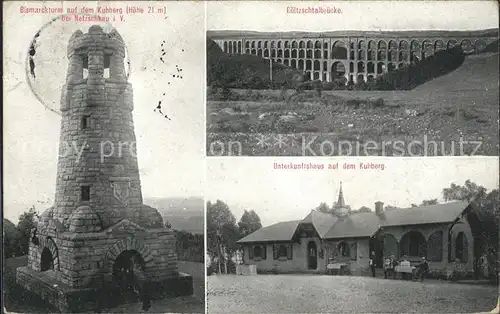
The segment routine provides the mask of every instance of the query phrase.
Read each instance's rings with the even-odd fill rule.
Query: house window
[[[88,73],[89,75],[88,68],[88,55],[84,55],[82,56],[83,66],[83,79],[89,78],[88,77]]]
[[[339,256],[348,257],[350,256],[349,246],[348,243],[344,242],[340,242],[338,245]]]
[[[292,244],[284,245],[286,244],[274,244],[273,247],[273,259],[276,260],[281,258],[285,258],[289,260],[293,260],[293,253]]]
[[[443,249],[442,250],[443,242],[443,232],[441,231],[437,231],[432,234],[431,235],[428,240],[427,255],[427,260],[430,261],[435,261],[437,262],[442,261]]]
[[[90,186],[81,186],[81,201],[90,201]]]
[[[251,246],[250,248],[249,246],[249,259],[252,260],[253,260],[254,256],[254,251]]]
[[[90,116],[87,115],[82,117],[81,126],[82,129],[86,129],[90,128],[91,121]]]
[[[257,245],[253,247],[253,254],[254,258],[260,258],[265,260],[267,257],[266,250],[266,246]]]
[[[278,253],[278,257],[287,257],[287,247],[284,245],[280,245],[279,248]]]
[[[456,243],[455,252],[455,257],[458,261],[466,263],[468,259],[468,242],[467,238],[463,232],[459,232],[457,236],[455,243]]]
[[[110,78],[110,65],[111,55],[107,54],[105,54],[104,57],[104,70],[103,77],[106,78]]]
[[[292,260],[293,258],[293,245],[291,244],[289,244],[287,248],[287,258],[288,260]]]
[[[350,248],[350,259],[354,261],[357,260],[357,242],[356,242],[352,244]]]

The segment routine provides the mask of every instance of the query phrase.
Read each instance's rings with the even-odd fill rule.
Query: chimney
[[[383,214],[384,210],[384,206],[383,208],[384,203],[380,201],[376,201],[378,202],[375,202],[375,211],[378,216],[382,214]]]

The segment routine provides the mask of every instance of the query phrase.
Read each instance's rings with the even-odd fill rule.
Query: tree
[[[331,213],[332,211],[332,210],[326,203],[322,202],[317,208],[316,206],[316,210],[323,213]]]
[[[386,205],[388,206],[385,206],[385,210],[396,210],[401,208],[394,206],[390,205]]]
[[[500,212],[499,207],[499,189],[492,190],[488,193],[486,188],[480,186],[468,179],[463,186],[451,184],[449,188],[442,189],[443,198],[447,201],[456,200],[471,202],[473,212],[477,217],[479,221],[475,229],[478,230],[475,241],[476,247],[475,252],[476,254],[475,259],[481,254],[486,255],[490,262],[496,265],[497,274],[500,266],[500,257],[498,249],[499,239]]]
[[[424,200],[421,205],[422,206],[434,205],[438,204],[438,202],[437,198],[435,199]]]
[[[238,221],[239,232],[242,237],[244,237],[251,233],[252,233],[261,228],[262,228],[262,226],[260,218],[254,210],[250,210],[250,211],[245,210],[239,222]]]
[[[24,255],[28,254],[29,249],[29,245],[31,234],[31,230],[36,227],[35,217],[38,216],[34,206],[31,206],[28,211],[20,215],[19,221],[17,227],[20,237],[19,245],[20,255]]]
[[[231,258],[237,247],[236,241],[240,238],[238,227],[236,225],[236,220],[229,208],[223,201],[217,200],[215,203],[207,202],[207,251],[212,261],[217,261],[219,273],[221,273],[221,264],[223,264],[227,271],[227,265]]]
[[[6,258],[14,257],[19,255],[19,249],[21,237],[19,232],[14,224],[10,220],[3,218],[3,224],[4,256]]]
[[[463,186],[457,185],[452,183],[449,188],[444,188],[442,192],[445,201],[455,200],[459,200],[470,201],[474,198],[478,200],[482,200],[487,194],[485,188],[474,183],[470,180],[467,180]]]
[[[354,210],[350,212],[352,213],[364,213],[371,212],[371,209],[369,207],[363,206],[361,207],[357,210]]]

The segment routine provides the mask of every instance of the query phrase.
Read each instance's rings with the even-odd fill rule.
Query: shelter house
[[[437,272],[449,276],[453,270],[458,268],[466,272],[473,272],[474,248],[474,234],[477,218],[471,211],[471,203],[460,201],[401,209],[385,209],[382,202],[375,202],[375,212],[351,213],[345,202],[341,185],[337,201],[331,214],[313,210],[302,220],[280,222],[257,230],[238,241],[243,247],[243,263],[256,265],[258,272],[275,272],[279,273],[300,272],[325,272],[328,264],[333,262],[347,264],[351,274],[358,275],[368,271],[370,255],[374,254],[377,267],[382,267],[384,258],[393,255],[397,258],[405,256],[413,263],[419,261],[423,257],[427,258],[431,272]]]

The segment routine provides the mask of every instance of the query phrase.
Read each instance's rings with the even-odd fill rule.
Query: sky
[[[499,169],[499,157],[413,157],[401,158],[397,157],[343,158],[269,158],[264,157],[229,159],[216,158],[207,159],[207,188],[205,194],[206,200],[213,202],[219,199],[227,203],[238,222],[244,210],[256,210],[264,226],[283,221],[303,219],[311,210],[323,202],[331,206],[337,199],[341,181],[346,204],[357,210],[362,206],[367,206],[373,210],[375,201],[381,201],[385,204],[403,208],[410,207],[412,203],[421,204],[423,200],[435,199],[443,201],[441,193],[443,188],[449,187],[451,183],[462,185],[469,179],[489,190],[498,189]],[[325,165],[338,163],[338,170],[284,170],[274,169],[274,162],[283,163],[312,163]],[[384,164],[384,170],[359,170],[359,162],[367,163]],[[357,169],[342,170],[344,162],[356,164]]]
[[[468,30],[494,28],[498,28],[498,1],[354,1],[318,2],[306,1],[302,2],[282,1],[249,1],[242,3],[232,1],[228,2],[221,2],[209,1],[207,7],[207,29],[212,30],[229,30],[278,31],[323,31],[348,30]],[[342,10],[340,14],[299,14],[287,13],[287,9],[292,7],[299,8],[334,8]]]
[[[167,14],[148,14],[124,15],[124,22],[116,15],[114,25],[126,43],[131,66],[130,82],[134,93],[134,119],[143,197],[172,197],[203,196],[204,150],[204,60],[205,56],[204,3],[138,2],[128,4],[143,7],[167,8]],[[96,2],[47,2],[12,2],[4,6],[4,110],[3,114],[4,136],[4,216],[16,223],[20,214],[32,205],[42,211],[49,206],[54,198],[60,126],[60,116],[45,107],[58,109],[61,89],[65,81],[67,67],[66,48],[70,35],[78,28],[85,33],[93,23],[58,20],[42,30],[37,41],[35,60],[35,79],[26,80],[26,59],[31,40],[40,28],[56,16],[48,14],[20,14],[20,6],[37,7],[44,5],[48,7],[96,7]],[[153,110],[160,99],[163,104],[164,112],[170,116],[171,122]],[[100,1],[101,5],[124,9],[127,4],[122,2],[108,2]],[[182,79],[173,79],[171,74],[177,74],[176,65],[182,70]],[[36,98],[29,87],[29,81],[42,99],[43,104]],[[165,63],[160,62],[161,48],[165,49]]]

